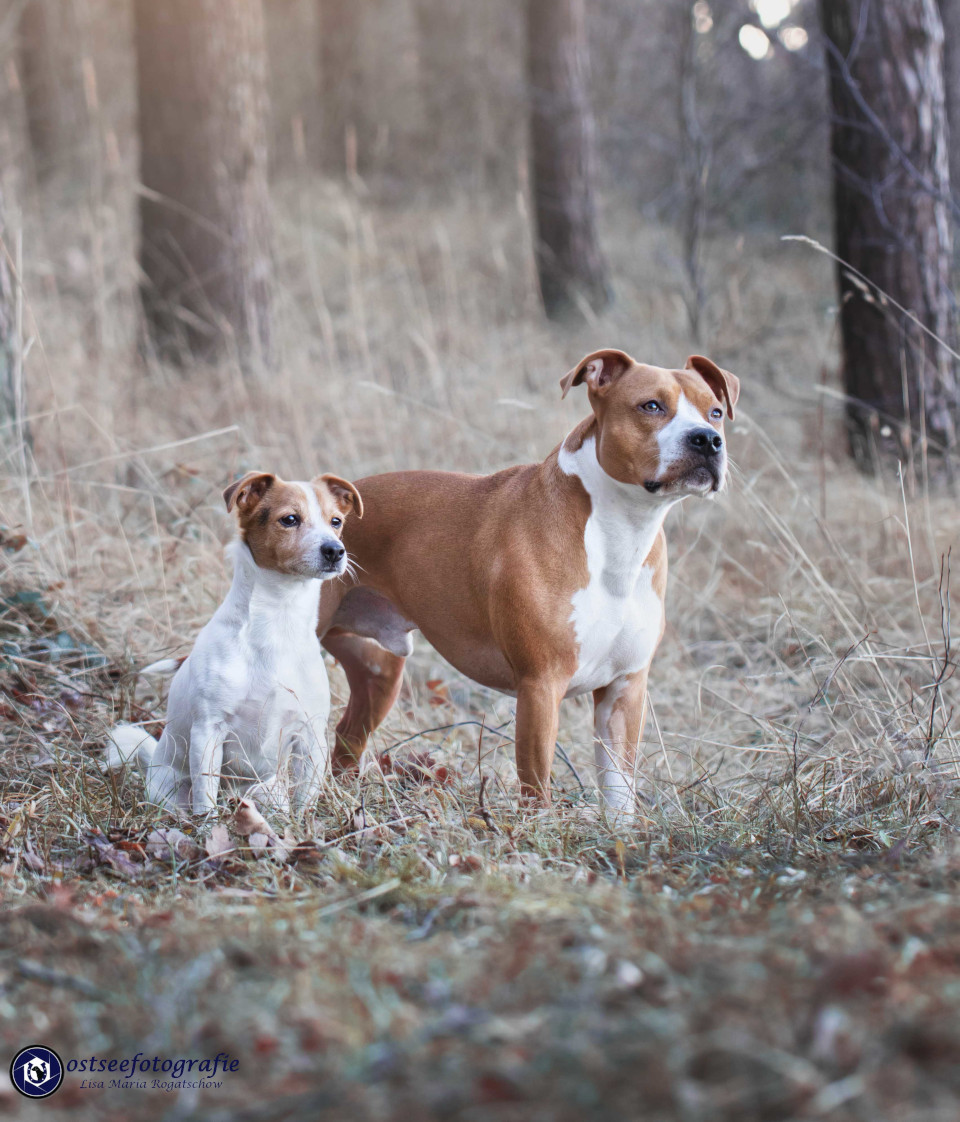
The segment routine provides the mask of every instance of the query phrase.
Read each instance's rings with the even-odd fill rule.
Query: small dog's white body
[[[175,673],[168,697],[167,723],[159,742],[133,726],[120,726],[111,733],[110,765],[136,762],[144,776],[149,802],[199,814],[214,810],[221,781],[273,809],[301,811],[317,799],[328,761],[326,727],[330,705],[328,680],[315,627],[322,580],[342,574],[346,557],[329,517],[325,517],[314,484],[282,484],[274,479],[259,498],[240,495],[241,538],[232,544],[233,580],[227,597],[198,636],[192,652]],[[296,547],[291,550],[288,537],[271,528],[278,510],[288,511],[291,489],[300,490],[301,521],[282,528],[299,531]],[[267,503],[281,503],[251,519]],[[342,517],[333,515],[334,528],[342,524]]]

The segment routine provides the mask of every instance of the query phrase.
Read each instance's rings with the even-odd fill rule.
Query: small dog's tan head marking
[[[229,485],[223,492],[223,497],[228,513],[236,507],[240,512],[258,505],[266,493],[276,483],[276,476],[270,473],[251,471]]]
[[[325,504],[331,503],[340,516],[345,516],[354,512],[358,518],[363,519],[363,503],[360,494],[354,485],[346,480],[328,473],[316,477],[312,482],[318,496],[322,509],[326,510]]]
[[[224,500],[228,510],[236,512],[241,539],[245,541],[258,567],[290,575],[324,579],[339,575],[346,569],[346,553],[339,540],[345,516],[354,511],[362,513],[361,497],[352,484],[335,476],[322,476],[310,483],[288,482],[270,473],[250,472],[224,490]]]

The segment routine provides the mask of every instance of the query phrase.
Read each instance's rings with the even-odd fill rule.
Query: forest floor
[[[956,537],[955,497],[929,483],[924,462],[906,464],[901,478],[863,478],[847,465],[834,379],[831,265],[815,249],[760,235],[710,244],[705,340],[691,346],[674,242],[621,207],[611,253],[620,297],[608,316],[576,329],[549,328],[537,317],[522,213],[439,207],[412,215],[291,183],[280,190],[282,367],[269,378],[244,378],[233,365],[178,372],[138,358],[132,344],[131,266],[124,221],[97,214],[88,241],[52,220],[26,233],[29,443],[15,445],[0,475],[0,1024],[5,1056],[38,1042],[71,1059],[209,1059],[226,1052],[237,1068],[211,1077],[220,1087],[161,1087],[171,1071],[140,1075],[148,1087],[85,1087],[74,1069],[54,1097],[35,1105],[0,1087],[0,1106],[25,1121],[65,1108],[80,1120],[545,1119],[953,1121],[960,1111],[960,871],[957,742],[947,554]],[[161,655],[184,652],[226,590],[229,523],[218,496],[236,471],[264,467],[294,478],[327,469],[349,477],[406,465],[485,471],[547,454],[586,410],[582,397],[559,402],[558,380],[581,355],[605,344],[666,365],[700,349],[742,376],[742,407],[729,435],[735,467],[728,492],[671,518],[667,631],[651,677],[644,812],[630,829],[607,823],[594,805],[589,707],[564,704],[553,812],[518,817],[511,750],[512,702],[463,680],[419,640],[401,697],[360,780],[331,786],[307,820],[263,824],[229,804],[215,825],[178,832],[144,805],[138,779],[101,772],[105,729],[119,718],[161,722],[164,702],[135,671]],[[330,664],[335,720],[346,696],[340,668]]]

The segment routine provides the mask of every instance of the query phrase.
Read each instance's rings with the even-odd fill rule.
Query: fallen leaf
[[[614,847],[618,866],[621,878],[626,880],[626,847],[624,843],[621,839],[616,839]]]
[[[59,695],[60,702],[67,708],[74,711],[83,709],[87,705],[87,700],[85,696],[77,691],[72,689],[62,689]]]
[[[22,854],[22,863],[35,872],[42,873],[45,871],[45,863],[42,857],[26,847]]]
[[[85,832],[85,839],[90,847],[96,863],[127,879],[136,879],[140,874],[142,866],[135,864],[125,852],[106,839],[99,829]]]
[[[248,835],[248,844],[255,856],[261,857],[267,854],[271,847],[271,836],[265,833],[258,832],[254,832]]]
[[[439,764],[428,751],[415,751],[398,761],[393,761],[387,756],[385,761],[381,759],[381,767],[385,774],[393,774],[402,786],[421,786],[433,784],[440,786],[449,785],[451,778],[449,770],[444,766]]]
[[[212,827],[205,844],[205,848],[208,858],[215,859],[223,857],[234,851],[227,827],[221,824],[216,824]]]
[[[377,825],[375,821],[367,816],[365,809],[362,807],[357,807],[354,811],[351,819],[352,825],[352,832],[356,833],[360,833]]]
[[[17,534],[13,533],[5,527],[0,527],[0,547],[12,553],[20,552],[28,544],[28,539],[26,535],[21,533]]]
[[[302,841],[293,845],[288,854],[287,859],[294,863],[317,864],[323,860],[325,853],[312,841]]]
[[[888,981],[891,964],[882,950],[874,948],[840,955],[828,959],[822,969],[816,988],[820,994],[831,998],[837,995],[846,996],[861,992],[881,993]]]
[[[288,861],[298,844],[297,838],[287,829],[282,838],[275,842],[273,848],[276,859],[280,861]]]
[[[251,799],[243,798],[240,802],[234,817],[234,831],[242,837],[248,837],[254,834],[266,835],[268,839],[279,844],[279,838]]]
[[[154,829],[147,838],[146,851],[152,857],[162,860],[169,860],[173,858],[186,861],[196,860],[200,855],[201,850],[194,840],[177,828],[172,827],[163,829]]]

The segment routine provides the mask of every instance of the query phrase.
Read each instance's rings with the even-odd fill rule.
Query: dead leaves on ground
[[[81,835],[82,847],[72,858],[54,861],[39,850],[28,826],[36,810],[32,803],[21,804],[10,817],[0,814],[0,875],[10,878],[23,868],[42,876],[61,878],[100,872],[125,881],[149,881],[173,872],[201,880],[228,880],[248,875],[263,861],[273,868],[294,867],[305,871],[323,864],[328,851],[347,839],[365,845],[396,841],[400,822],[380,824],[371,819],[361,804],[346,820],[341,830],[326,838],[298,837],[288,825],[281,835],[250,798],[237,800],[230,811],[201,835],[187,832],[191,826],[160,825],[147,830],[116,826],[104,830],[99,827],[86,828]]]
[[[438,763],[433,755],[428,751],[411,751],[402,758],[395,760],[389,752],[382,753],[378,758],[380,768],[385,777],[392,778],[399,786],[407,788],[431,786],[448,787],[452,784],[453,776],[448,768]]]
[[[44,817],[38,810],[44,794],[0,807],[0,876],[9,879],[27,872],[56,882],[99,873],[128,883],[155,884],[171,876],[206,883],[222,883],[265,873],[273,882],[281,869],[288,878],[298,873],[315,873],[344,847],[370,850],[398,843],[414,820],[432,817],[434,808],[416,806],[385,821],[380,805],[375,819],[366,805],[366,786],[362,786],[360,803],[341,817],[339,826],[327,827],[317,836],[288,822],[282,827],[263,814],[251,798],[233,799],[215,820],[204,823],[169,818],[151,825],[125,818],[100,825],[86,824],[76,833],[56,837],[51,845],[43,830]],[[388,754],[380,760],[383,778],[411,793],[433,793],[444,799],[455,777],[426,750],[392,762]]]

